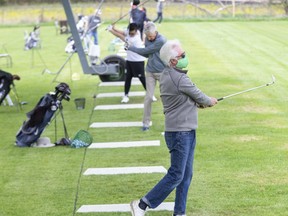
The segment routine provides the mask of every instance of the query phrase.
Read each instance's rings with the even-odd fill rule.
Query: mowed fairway
[[[262,21],[206,22],[165,22],[158,27],[160,33],[170,39],[178,38],[182,43],[189,58],[189,74],[194,83],[208,95],[218,98],[226,95],[271,82],[273,74],[276,79],[276,84],[221,101],[215,107],[199,111],[199,123],[193,180],[189,193],[187,208],[187,216],[286,216],[288,211],[288,117],[287,113],[288,109],[288,43],[287,39],[288,21]],[[157,183],[163,174],[145,174],[89,176],[83,176],[83,172],[88,168],[151,166],[162,166],[169,169],[169,155],[162,134],[164,127],[164,120],[158,87],[155,94],[159,101],[153,103],[152,126],[150,131],[144,133],[138,128],[106,128],[88,129],[89,123],[95,122],[142,121],[142,109],[128,110],[97,110],[91,113],[95,105],[120,104],[120,98],[100,98],[94,101],[93,95],[98,93],[123,91],[123,87],[96,87],[100,83],[98,76],[83,75],[77,55],[74,55],[71,61],[62,71],[57,80],[66,82],[70,85],[72,93],[70,102],[63,101],[65,119],[70,137],[73,138],[79,129],[88,130],[93,136],[95,142],[107,142],[145,140],[161,140],[161,147],[122,148],[116,149],[74,149],[62,146],[48,149],[26,148],[14,147],[15,135],[25,119],[25,114],[30,111],[44,94],[53,90],[57,83],[51,83],[55,75],[41,73],[45,67],[38,54],[40,53],[50,71],[56,72],[64,62],[68,56],[64,51],[67,35],[56,35],[54,26],[41,26],[42,49],[34,52],[34,62],[32,56],[32,51],[23,51],[23,30],[32,30],[32,26],[16,27],[0,27],[0,41],[12,56],[14,65],[7,69],[5,60],[0,59],[0,69],[21,75],[22,80],[15,83],[21,101],[28,101],[21,112],[16,107],[0,106],[0,216],[41,216],[47,215],[55,216],[72,215],[82,205],[127,203],[142,196]],[[102,58],[109,54],[108,47],[113,37],[105,30],[106,24],[99,29],[99,36]],[[86,108],[82,110],[75,110],[74,98],[86,97]],[[44,131],[43,136],[48,136],[54,141],[54,122]],[[75,215],[97,215],[102,216],[131,215],[127,213],[91,213]],[[65,136],[59,115],[57,119],[58,138]],[[148,212],[148,216],[170,216],[172,212]],[[130,103],[143,103],[143,97],[130,97]],[[142,86],[132,86],[131,91],[143,91]],[[75,73],[81,77],[76,81],[70,78]],[[174,193],[165,200],[173,203]],[[124,27],[126,23],[117,25]]]

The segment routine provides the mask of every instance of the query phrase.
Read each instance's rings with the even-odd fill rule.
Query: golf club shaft
[[[101,8],[103,4],[104,0],[102,0],[99,4],[96,12],[95,15],[97,15]]]
[[[14,93],[14,95],[18,104],[20,108],[21,111],[22,109],[22,105],[19,99],[18,93],[17,93],[15,85],[13,83],[12,88],[12,89]]]
[[[216,100],[220,101],[225,99],[231,97],[244,93],[258,89],[264,87],[274,84],[275,80],[274,82],[274,78],[273,81],[270,83],[265,84],[257,87],[255,87],[245,90],[235,93],[222,97]]]

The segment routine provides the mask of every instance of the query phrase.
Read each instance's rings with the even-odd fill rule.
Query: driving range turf
[[[233,93],[270,82],[273,74],[277,82],[273,85],[221,101],[215,107],[199,110],[199,128],[197,132],[197,144],[195,156],[193,181],[188,196],[187,215],[192,216],[282,216],[287,215],[288,173],[287,92],[288,46],[287,37],[288,22],[284,21],[168,22],[158,26],[159,32],[169,39],[179,38],[189,58],[189,75],[194,83],[208,95],[218,98]],[[54,90],[57,82],[52,83],[55,75],[41,72],[47,67],[53,73],[57,72],[68,56],[64,51],[68,35],[56,35],[55,26],[43,25],[41,29],[41,49],[32,51],[24,51],[23,31],[32,31],[32,26],[20,26],[0,27],[0,39],[13,59],[13,68],[7,68],[5,60],[0,59],[1,69],[21,76],[21,81],[15,82],[20,101],[27,101],[20,111],[17,107],[0,106],[0,128],[1,132],[0,151],[0,216],[72,215],[81,205],[92,204],[108,204],[127,203],[142,196],[157,183],[164,174],[142,174],[107,176],[83,176],[80,171],[84,172],[88,168],[144,166],[162,166],[169,169],[169,155],[162,133],[164,129],[164,118],[158,85],[155,94],[159,101],[153,103],[152,117],[153,125],[149,132],[142,132],[139,127],[125,128],[111,128],[89,129],[90,122],[142,121],[142,110],[103,110],[91,112],[95,105],[118,104],[122,98],[106,98],[92,99],[98,93],[123,91],[123,87],[99,87],[99,76],[83,75],[76,53],[59,75],[57,81],[69,83],[72,91],[70,102],[63,102],[65,120],[71,139],[79,129],[89,130],[95,142],[161,140],[161,147],[122,148],[118,149],[75,149],[63,146],[52,148],[19,148],[14,146],[15,135],[26,118],[25,114],[32,109],[43,95]],[[112,53],[108,49],[113,37],[105,29],[104,25],[99,28],[99,38],[102,58]],[[86,106],[84,110],[75,110],[74,98],[86,97]],[[55,141],[55,129],[53,121],[42,134]],[[57,138],[63,137],[64,133],[60,116],[57,116]],[[129,103],[143,103],[143,97],[131,97]],[[150,212],[146,215],[167,216],[172,212]],[[86,215],[130,215],[130,213],[99,213]],[[143,91],[142,86],[132,86],[131,91]],[[174,193],[167,198],[168,203],[173,201]],[[126,27],[123,22],[119,27]],[[15,99],[12,92],[11,97]]]

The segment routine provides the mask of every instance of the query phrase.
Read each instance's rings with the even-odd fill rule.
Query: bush
[[[2,6],[6,4],[7,4],[7,0],[0,0],[0,5]]]

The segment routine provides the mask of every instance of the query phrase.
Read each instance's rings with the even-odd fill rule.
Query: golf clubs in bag
[[[4,100],[9,93],[11,89],[11,85],[14,86],[13,80],[20,80],[20,77],[17,75],[13,75],[9,73],[2,70],[0,70],[0,106]]]
[[[55,92],[51,92],[42,97],[37,104],[34,109],[27,113],[27,120],[25,121],[16,135],[16,145],[20,147],[29,147],[36,142],[41,135],[47,125],[51,120],[58,108],[61,113],[63,119],[62,106],[62,99],[69,101],[70,97],[71,91],[69,87],[66,83],[59,83],[55,88]],[[65,129],[65,136],[67,134]]]

